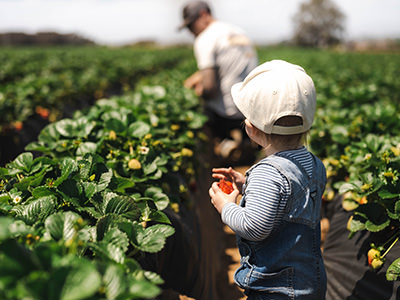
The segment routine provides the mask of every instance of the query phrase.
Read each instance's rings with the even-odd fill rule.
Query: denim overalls
[[[306,299],[321,300],[325,299],[326,285],[326,276],[320,249],[320,213],[321,199],[326,183],[326,174],[325,167],[319,159],[312,155],[314,163],[313,173],[310,178],[301,165],[287,156],[283,151],[262,160],[247,171],[246,179],[253,168],[259,164],[268,164],[274,166],[281,174],[287,178],[290,186],[291,193],[286,206],[282,223],[265,240],[256,242],[237,237],[238,246],[241,256],[241,265],[235,272],[235,281],[245,292],[249,299],[297,299]],[[245,190],[240,205],[245,207],[246,199]]]

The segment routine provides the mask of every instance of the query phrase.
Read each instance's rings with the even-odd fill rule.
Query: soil
[[[233,278],[235,270],[240,266],[240,257],[236,242],[235,233],[227,226],[223,224],[218,214],[216,222],[220,224],[221,232],[217,232],[221,243],[219,248],[212,249],[212,241],[216,239],[214,235],[210,237],[210,230],[216,233],[215,229],[211,228],[203,230],[208,237],[209,241],[207,245],[213,252],[213,254],[217,253],[220,257],[218,274],[216,276],[217,285],[216,283],[217,296],[214,300],[244,300],[247,298],[243,293],[243,292],[234,282]],[[234,166],[235,170],[245,174],[245,171],[251,166]],[[180,300],[194,300],[196,299],[181,295],[179,297]],[[205,205],[208,206],[207,210],[211,209],[215,211],[210,202]],[[206,192],[201,192],[201,194],[208,192],[209,184]],[[207,222],[208,226],[214,222]]]
[[[190,242],[185,244],[186,250],[182,251],[182,255],[178,254],[178,261],[186,260],[182,269],[186,276],[174,268],[167,268],[168,272],[167,277],[180,281],[178,285],[174,284],[170,285],[171,290],[165,290],[156,300],[243,300],[247,298],[233,280],[234,273],[240,264],[240,257],[234,232],[228,227],[222,223],[220,215],[210,202],[209,189],[213,181],[212,172],[212,167],[227,167],[231,166],[236,170],[244,174],[253,162],[249,162],[241,163],[230,158],[223,160],[215,155],[212,148],[206,146],[198,150],[200,164],[197,168],[197,179],[194,189],[190,191],[194,201],[191,215],[185,220],[197,220],[189,224],[191,235],[186,239]],[[243,151],[252,161],[251,151]],[[172,247],[173,254],[178,249]],[[194,255],[185,255],[188,251]],[[184,275],[179,279],[175,277]]]

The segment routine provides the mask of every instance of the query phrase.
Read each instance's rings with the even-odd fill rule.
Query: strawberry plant
[[[67,118],[47,125],[40,134],[37,141],[30,144],[26,149],[34,152],[24,152],[0,170],[1,189],[0,194],[0,262],[4,267],[0,273],[0,293],[2,300],[29,297],[33,299],[144,299],[153,298],[159,294],[163,279],[157,274],[142,269],[141,262],[146,253],[156,253],[162,250],[167,238],[175,232],[168,217],[163,211],[170,206],[176,209],[181,204],[189,206],[188,181],[195,176],[194,152],[198,142],[197,136],[206,118],[197,111],[199,103],[195,95],[180,86],[171,84],[169,89],[162,87],[143,84],[133,93],[98,101],[95,105],[84,111],[77,111],[72,118]]]
[[[79,158],[66,157],[61,159],[53,159],[43,156],[34,159],[30,152],[21,154],[5,168],[1,169],[2,183],[0,201],[1,222],[0,247],[0,259],[2,267],[0,274],[1,287],[0,294],[2,299],[9,299],[31,297],[31,299],[92,299],[98,297],[106,299],[128,299],[151,298],[159,293],[158,285],[163,280],[155,274],[142,270],[136,258],[140,251],[156,252],[161,250],[167,237],[175,232],[168,219],[157,207],[156,203],[162,208],[166,201],[157,199],[168,198],[159,190],[149,188],[143,195],[139,194],[127,195],[113,191],[110,187],[114,176],[112,170],[108,168],[101,157],[95,154],[87,154]],[[157,221],[155,225],[143,228],[143,220]],[[152,198],[146,195],[157,195]]]
[[[328,182],[324,197],[326,201],[332,200],[337,193],[343,195],[343,208],[354,212],[348,223],[349,237],[352,238],[356,232],[363,231],[371,232],[376,240],[371,247],[381,252],[375,259],[374,267],[382,266],[385,262],[385,256],[394,246],[398,248],[400,191],[399,178],[400,131],[399,118],[400,88],[399,53],[390,54],[386,53],[365,54],[328,51],[312,51],[306,54],[301,51],[276,48],[261,53],[261,57],[266,60],[277,58],[284,59],[303,66],[314,80],[317,92],[317,108],[314,125],[310,132],[309,144],[313,152],[323,160],[327,171]],[[387,280],[400,280],[400,259],[396,259],[389,267],[386,274]]]
[[[340,193],[345,194],[343,205],[346,209],[354,211],[353,215],[349,222],[348,227],[351,237],[357,232],[361,230],[367,230],[371,232],[382,232],[387,238],[380,246],[381,252],[387,253],[397,242],[400,236],[400,183],[399,179],[400,161],[400,140],[395,138],[390,137],[378,136],[370,134],[365,137],[364,141],[352,144],[351,147],[347,147],[344,154],[341,158],[340,163],[349,171],[349,175],[346,181],[336,183]],[[387,273],[388,280],[397,280],[400,275],[399,264],[400,260],[396,260],[389,269]],[[385,254],[376,259],[382,264]]]

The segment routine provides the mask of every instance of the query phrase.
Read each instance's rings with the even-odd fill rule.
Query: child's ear
[[[256,129],[248,119],[245,119],[246,130],[249,134],[250,133],[254,134],[254,130]]]
[[[246,126],[249,127],[253,127],[253,126],[249,120],[247,119],[244,120]]]
[[[247,127],[245,127],[247,134],[250,138],[253,138],[256,133],[256,130],[257,128],[253,126],[249,120],[245,119],[245,126]]]

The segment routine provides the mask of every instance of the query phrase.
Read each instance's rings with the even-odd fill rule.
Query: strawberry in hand
[[[219,183],[218,181],[218,186],[224,193],[229,194],[233,191],[233,187],[232,182],[224,180],[225,179],[220,179]]]

